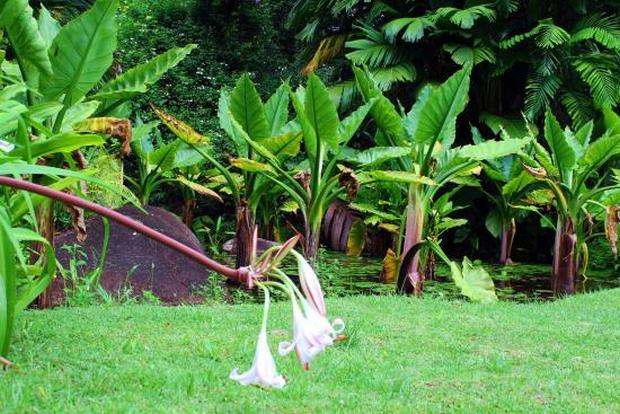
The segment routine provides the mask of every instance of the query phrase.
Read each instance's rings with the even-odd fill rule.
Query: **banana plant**
[[[17,116],[4,119],[0,128],[3,135],[8,137],[29,163],[42,162],[41,158],[50,154],[41,153],[37,159],[30,151],[28,142],[32,136],[37,138],[32,146],[64,146],[67,139],[75,140],[73,149],[45,159],[47,165],[59,167],[65,165],[78,169],[85,159],[79,152],[80,148],[91,144],[76,133],[75,125],[93,118],[111,116],[132,97],[144,92],[168,70],[178,64],[196,45],[189,45],[183,48],[174,48],[128,71],[116,78],[106,81],[116,47],[117,32],[115,16],[120,0],[97,0],[90,9],[62,26],[52,16],[44,6],[39,4],[35,19],[35,12],[27,0],[0,0],[0,28],[6,35],[7,43],[14,59],[2,63],[2,98],[11,100],[12,110],[18,109]],[[53,201],[47,201],[38,208],[38,230],[52,244],[54,229]]]
[[[233,144],[234,152],[231,166],[226,166],[214,158],[206,148],[210,141],[207,137],[197,132],[190,126],[159,109],[154,107],[155,112],[166,126],[183,141],[191,146],[219,171],[225,179],[233,197],[236,209],[236,263],[238,267],[248,266],[251,260],[253,235],[257,227],[257,210],[273,184],[259,173],[266,167],[262,163],[266,153],[279,163],[282,159],[295,156],[299,152],[301,136],[298,125],[288,120],[290,104],[287,85],[282,85],[264,104],[249,75],[242,75],[230,93],[223,91],[220,97],[218,113],[221,127]],[[231,173],[231,167],[240,168],[243,173],[240,181]]]
[[[134,179],[128,176],[125,177],[137,195],[142,205],[148,205],[154,192],[162,185],[168,183],[175,183],[180,185],[184,194],[184,202],[195,199],[195,192],[214,198],[222,203],[222,199],[216,192],[197,183],[191,177],[193,168],[199,168],[204,161],[201,155],[186,144],[179,140],[164,144],[160,140],[156,147],[153,141],[152,134],[160,123],[156,120],[145,124],[141,124],[135,127],[132,138],[131,147],[137,159],[138,177]],[[191,225],[191,221],[186,218],[184,213],[184,223]]]
[[[325,85],[316,75],[312,74],[308,79],[306,86],[293,91],[286,85],[295,110],[297,123],[300,127],[307,159],[300,164],[289,169],[272,149],[255,139],[237,122],[232,123],[233,131],[240,136],[250,149],[262,158],[263,162],[257,163],[250,159],[237,159],[232,162],[247,172],[256,170],[271,183],[281,187],[284,191],[297,205],[303,218],[304,229],[303,248],[304,256],[315,262],[318,258],[321,225],[325,211],[331,202],[344,193],[354,197],[360,185],[353,170],[337,164],[342,157],[342,153],[366,117],[374,101],[362,105],[341,121],[335,106]]]
[[[435,200],[448,185],[478,185],[474,176],[480,172],[482,161],[506,156],[518,152],[530,139],[512,139],[504,141],[488,141],[477,144],[458,147],[453,146],[456,135],[456,120],[467,104],[471,66],[465,66],[439,86],[426,85],[420,92],[417,100],[408,113],[401,115],[394,106],[383,94],[368,72],[354,67],[358,88],[365,101],[378,100],[370,112],[379,132],[374,140],[380,146],[403,147],[409,150],[408,155],[397,158],[396,170],[376,170],[367,172],[372,179],[399,183],[407,195],[407,206],[403,215],[399,245],[399,273],[406,275],[400,279],[399,291],[422,293],[425,276],[424,253],[427,247],[421,248],[415,247],[427,241],[430,235],[429,216],[432,212]]]
[[[494,206],[486,217],[485,224],[488,231],[496,238],[500,238],[500,249],[499,262],[503,265],[512,264],[511,254],[516,231],[516,223],[518,219],[523,217],[534,208],[532,204],[541,201],[532,199],[533,194],[541,194],[538,192],[534,192],[536,180],[523,169],[517,154],[511,154],[501,158],[486,160],[483,164],[483,170],[487,179],[492,184],[492,190],[482,190]],[[519,123],[511,122],[512,128],[504,128],[501,124],[505,119],[498,119],[499,125],[495,128],[487,123],[494,131],[499,134],[502,140],[508,140],[515,136],[535,138],[535,129],[526,124],[525,120]],[[484,142],[480,132],[476,127],[472,127],[472,137],[476,144]],[[534,145],[530,145],[530,154]]]
[[[588,253],[587,242],[590,237],[591,222],[603,212],[616,211],[609,201],[620,189],[620,184],[610,179],[612,169],[608,167],[611,161],[616,160],[620,154],[620,117],[609,109],[604,109],[604,124],[607,130],[597,139],[592,139],[595,124],[590,121],[574,132],[569,127],[563,129],[549,108],[546,113],[544,125],[544,138],[548,148],[536,142],[534,157],[522,156],[525,171],[549,189],[553,195],[552,203],[557,215],[553,253],[552,275],[552,287],[555,294],[571,294],[575,292],[575,282],[580,269],[586,266]]]

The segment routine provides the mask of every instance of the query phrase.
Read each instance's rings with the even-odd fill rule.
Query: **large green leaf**
[[[297,116],[296,118],[301,127],[305,147],[308,158],[313,162],[316,158],[317,154],[316,133],[309,119],[306,114],[303,104],[298,93],[289,90],[289,95],[291,99]]]
[[[528,126],[525,119],[522,117],[504,117],[484,112],[480,115],[479,119],[489,127],[496,136],[503,130],[512,138],[521,138],[529,135]]]
[[[42,4],[40,6],[38,18],[37,19],[38,29],[44,42],[45,42],[46,48],[50,47],[61,28],[59,22],[52,16],[47,8]],[[51,69],[51,62],[50,64],[50,71]]]
[[[488,231],[494,236],[492,237],[499,238],[502,228],[502,217],[500,212],[497,208],[493,208],[488,214],[485,221],[485,226]]]
[[[370,101],[359,107],[341,122],[338,128],[338,142],[341,144],[345,144],[349,142],[364,120],[368,113],[377,101],[375,97]]]
[[[13,321],[15,314],[16,288],[16,253],[12,237],[12,230],[7,212],[2,208],[0,211],[0,356],[7,356],[12,332]]]
[[[441,85],[433,90],[430,95],[426,104],[420,112],[419,121],[415,137],[416,142],[424,144],[432,144],[437,141],[441,142],[444,149],[450,148],[455,138],[455,130],[456,118],[462,111],[467,103],[470,79],[471,67],[467,66],[457,72]]]
[[[420,118],[420,113],[427,103],[433,89],[433,85],[426,85],[420,92],[417,97],[416,101],[406,116],[403,124],[407,135],[412,141],[416,135]]]
[[[278,157],[287,156],[295,156],[299,153],[302,135],[299,131],[290,131],[283,134],[270,137],[261,141],[261,145]]]
[[[190,44],[182,48],[173,48],[157,56],[151,60],[143,64],[136,66],[120,76],[106,83],[92,98],[100,100],[109,99],[129,99],[136,95],[144,93],[168,71],[180,63],[191,51],[198,46],[195,44]]]
[[[30,68],[35,67],[42,73],[47,74],[51,74],[52,68],[47,52],[47,47],[38,29],[37,23],[33,16],[33,10],[28,4],[28,0],[7,0],[0,18],[1,27],[5,29],[13,50],[14,51],[23,70],[27,72],[27,77],[31,77],[36,75]],[[4,16],[8,16],[8,14],[15,14],[9,19],[5,20]]]
[[[521,192],[531,184],[537,181],[536,179],[529,174],[523,171],[515,177],[508,181],[502,188],[502,195],[509,196]]]
[[[232,125],[233,116],[230,110],[230,99],[228,94],[224,91],[222,91],[218,101],[218,117],[220,126],[228,135],[231,139],[239,156],[249,156],[247,142],[240,136]]]
[[[260,140],[270,136],[270,132],[264,108],[260,97],[253,83],[247,74],[243,74],[230,95],[230,111],[235,119],[252,140]]]
[[[399,145],[404,144],[404,131],[402,119],[389,99],[382,95],[380,90],[373,81],[368,73],[359,68],[354,67],[354,72],[356,79],[356,83],[361,94],[365,101],[368,102],[373,98],[377,98],[377,102],[371,107],[370,113],[380,130],[389,135],[393,138],[393,144]]]
[[[411,149],[406,147],[372,147],[372,148],[359,152],[353,157],[347,160],[353,163],[359,164],[363,167],[367,167],[380,164],[388,160],[403,157],[408,155],[411,153]]]
[[[496,295],[493,281],[489,275],[482,266],[473,266],[469,258],[465,257],[460,268],[456,262],[450,262],[451,273],[456,285],[460,288],[462,294],[475,302],[488,303],[492,303],[498,300]]]
[[[584,157],[580,160],[580,164],[587,166],[590,171],[595,170],[600,167],[609,160],[620,153],[620,133],[615,135],[606,135],[598,139],[589,145],[585,153]]]
[[[134,152],[140,158],[144,158],[154,150],[154,147],[152,143],[150,133],[159,125],[159,121],[153,121],[148,123],[137,125],[132,128],[132,136],[131,147]]]
[[[308,81],[305,93],[305,100],[304,104],[306,116],[316,135],[314,140],[305,140],[305,144],[308,152],[317,153],[323,147],[328,147],[334,149],[338,148],[338,131],[339,121],[337,111],[333,102],[330,98],[328,90],[319,78],[315,75],[311,74]]]
[[[576,155],[574,150],[567,140],[561,127],[557,120],[551,111],[547,110],[544,127],[544,134],[551,151],[553,159],[563,180],[568,179],[571,175],[576,162]]]
[[[524,138],[520,139],[511,139],[500,141],[489,140],[476,145],[468,145],[458,148],[458,156],[463,158],[477,160],[489,160],[503,157],[517,153],[526,145],[531,142],[531,138]]]
[[[606,128],[607,128],[610,135],[620,134],[620,117],[615,112],[610,109],[603,109],[604,117],[604,123]]]
[[[284,82],[267,101],[264,106],[265,114],[269,127],[271,137],[279,134],[286,123],[288,119],[289,101],[290,101],[289,94],[289,86]]]
[[[100,135],[92,134],[81,134],[74,132],[66,132],[51,137],[47,139],[40,139],[32,143],[30,147],[32,157],[35,158],[57,153],[69,153],[87,146],[96,146],[103,145],[104,140]],[[8,155],[20,157],[25,157],[27,151],[22,147],[17,147]]]
[[[63,27],[54,40],[49,52],[53,70],[53,74],[42,79],[42,90],[45,96],[54,99],[64,95],[63,103],[66,107],[73,105],[82,98],[94,87],[111,65],[113,60],[113,53],[116,49],[117,35],[114,16],[118,7],[119,0],[97,0],[92,8]]]

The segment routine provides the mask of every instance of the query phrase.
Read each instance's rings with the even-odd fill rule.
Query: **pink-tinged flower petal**
[[[306,298],[321,316],[326,316],[327,312],[323,294],[318,277],[313,269],[301,254],[294,252],[298,262],[300,284]]]
[[[283,376],[278,374],[274,359],[268,346],[266,333],[265,329],[260,331],[255,354],[253,364],[250,370],[244,373],[239,373],[238,369],[234,369],[231,373],[229,377],[243,385],[254,385],[265,388],[283,388],[286,382]]]
[[[301,307],[294,298],[293,301],[293,342],[281,342],[279,346],[279,354],[286,355],[294,349],[302,365],[307,369],[309,362],[315,357],[329,346],[333,345],[337,333],[327,319],[323,316],[311,305],[303,299],[301,299]],[[343,328],[345,324],[340,321],[339,328]]]
[[[256,350],[252,366],[249,371],[240,374],[237,368],[230,373],[229,378],[239,382],[243,385],[254,385],[265,388],[282,388],[285,384],[285,378],[277,373],[275,362],[268,345],[266,332],[267,326],[268,311],[270,304],[270,299],[269,290],[263,286],[265,294],[265,299],[263,317],[261,328],[256,346]]]

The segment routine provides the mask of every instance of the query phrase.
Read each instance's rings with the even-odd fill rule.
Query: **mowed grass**
[[[560,300],[553,303],[478,305],[469,303],[399,297],[353,297],[328,301],[330,314],[346,319],[348,338],[316,359],[309,372],[302,372],[293,355],[276,359],[280,371],[290,380],[285,389],[266,391],[252,387],[243,387],[227,378],[235,366],[245,371],[251,364],[261,313],[260,305],[173,307],[146,306],[142,305],[25,312],[18,320],[16,338],[11,356],[16,368],[0,374],[0,407],[3,412],[164,413],[203,412],[352,413],[473,412],[620,412],[620,290],[611,290]],[[281,302],[271,309],[270,341],[274,352],[278,341],[289,338],[290,308]]]

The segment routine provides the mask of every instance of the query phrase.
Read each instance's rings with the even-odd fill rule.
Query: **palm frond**
[[[544,49],[550,49],[567,42],[570,40],[570,35],[562,27],[555,25],[551,19],[546,19],[540,21],[533,29],[525,33],[519,34],[504,40],[499,43],[499,47],[502,49],[506,49],[511,48],[529,39],[534,38],[537,46]]]
[[[385,91],[391,88],[394,83],[403,82],[413,82],[416,77],[416,68],[410,63],[402,63],[393,66],[376,69],[371,72],[376,83],[381,90]]]
[[[496,11],[489,7],[489,5],[477,5],[464,9],[460,9],[452,7],[442,7],[437,9],[433,14],[433,20],[444,19],[449,19],[449,21],[463,29],[471,29],[479,18],[483,18],[490,22],[494,21],[496,17]]]
[[[582,56],[574,60],[573,66],[581,78],[589,87],[595,102],[602,107],[608,107],[615,106],[618,102],[620,87],[620,74],[617,69],[620,67],[620,60],[617,56],[599,53],[590,53],[592,54]]]
[[[607,16],[599,14],[586,17],[576,24],[570,39],[571,43],[575,43],[589,40],[597,42],[607,48],[614,50],[620,50],[620,18],[617,16]]]
[[[358,26],[364,37],[364,38],[346,42],[346,47],[354,50],[346,55],[351,61],[357,65],[367,65],[372,68],[391,66],[398,63],[401,59],[402,55],[402,51],[386,38],[382,31],[377,30],[366,24],[362,24]]]
[[[584,125],[595,116],[592,106],[592,100],[590,96],[580,92],[569,90],[562,94],[560,101],[571,118],[572,122],[576,129],[577,129]]]
[[[560,87],[562,83],[560,78],[555,75],[542,76],[535,73],[529,77],[526,86],[525,104],[524,102],[526,116],[527,115],[531,120],[537,118],[551,102]]]
[[[431,20],[424,16],[418,17],[409,17],[396,19],[389,22],[383,26],[383,31],[387,39],[391,42],[395,41],[396,36],[404,30],[401,37],[405,41],[412,43],[416,42],[424,37],[425,28],[426,29],[434,26]]]

